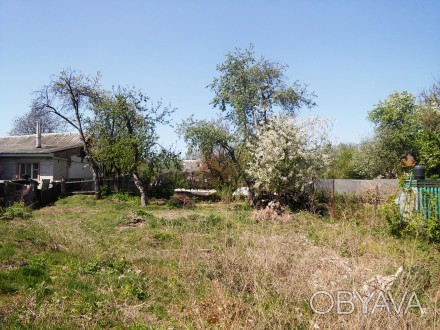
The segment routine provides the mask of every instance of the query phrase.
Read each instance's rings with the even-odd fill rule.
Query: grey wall
[[[335,193],[340,194],[353,194],[359,196],[368,192],[374,191],[378,188],[380,197],[384,198],[390,195],[395,191],[398,186],[398,179],[384,179],[362,180],[343,179],[317,179],[314,183],[315,190],[325,190],[331,192],[333,189],[333,180],[334,180],[334,187]]]

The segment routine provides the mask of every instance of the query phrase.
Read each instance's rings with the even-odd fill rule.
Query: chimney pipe
[[[41,148],[41,124],[38,120],[36,128],[36,148]]]

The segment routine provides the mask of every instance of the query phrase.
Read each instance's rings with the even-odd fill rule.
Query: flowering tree
[[[225,61],[217,66],[218,75],[208,87],[215,93],[211,104],[222,111],[222,124],[229,129],[225,130],[217,121],[197,121],[190,119],[182,123],[179,130],[192,151],[197,150],[203,155],[209,166],[209,160],[214,151],[220,150],[224,156],[228,158],[227,166],[233,165],[240,180],[244,181],[249,191],[248,200],[251,206],[255,204],[254,183],[253,178],[246,169],[246,160],[251,150],[246,149],[249,141],[253,141],[255,135],[266,127],[272,115],[281,113],[293,116],[304,106],[310,108],[315,106],[314,94],[308,92],[306,87],[297,82],[290,84],[285,74],[288,66],[269,60],[264,57],[256,58],[252,44],[249,49],[242,50],[238,49],[227,54]]]
[[[255,189],[277,195],[279,199],[297,200],[299,195],[304,191],[305,187],[323,171],[330,161],[330,141],[328,135],[328,121],[319,118],[303,119],[297,119],[291,116],[282,115],[271,117],[265,128],[257,132],[255,139],[249,143],[249,149],[253,151],[247,172],[255,179]]]

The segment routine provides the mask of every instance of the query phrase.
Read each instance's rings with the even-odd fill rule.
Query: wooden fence
[[[0,206],[9,206],[16,202],[24,202],[26,206],[34,207],[38,205],[39,206],[43,206],[55,202],[61,194],[61,183],[52,182],[52,187],[44,190],[37,189],[37,183],[33,182],[29,184],[19,183],[11,181],[4,181],[0,183]]]
[[[37,198],[39,202],[39,206],[49,205],[47,204],[54,203],[61,195],[61,183],[56,182],[52,182],[52,187],[44,190],[37,190]]]
[[[19,201],[23,199],[24,189],[23,185],[16,183],[8,181],[3,181],[5,182],[0,182],[0,206],[8,206],[17,201]]]

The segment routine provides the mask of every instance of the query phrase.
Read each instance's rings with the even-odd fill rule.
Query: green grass
[[[435,305],[435,294],[439,286],[440,260],[437,246],[413,240],[400,240],[390,237],[382,225],[371,226],[371,222],[361,217],[348,221],[316,217],[307,213],[298,213],[286,222],[252,221],[252,209],[240,204],[196,204],[192,209],[178,209],[165,205],[152,205],[142,208],[136,199],[123,194],[97,201],[88,196],[75,196],[61,199],[56,204],[33,212],[32,219],[0,220],[0,324],[5,328],[53,328],[62,329],[79,328],[152,329],[185,328],[308,329],[314,322],[322,328],[344,329],[359,324],[359,314],[342,319],[334,315],[320,316],[312,313],[307,301],[317,289],[324,289],[333,280],[341,290],[362,287],[363,282],[377,274],[390,275],[400,266],[423,274],[423,287],[417,287],[422,303],[430,310],[424,318],[414,315],[405,316],[407,324],[416,329],[434,329],[438,324]],[[400,320],[377,318],[365,320],[366,328],[398,328]]]

